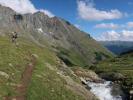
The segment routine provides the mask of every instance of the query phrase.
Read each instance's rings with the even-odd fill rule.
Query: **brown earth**
[[[5,100],[26,100],[26,91],[28,87],[32,77],[32,73],[35,67],[36,63],[36,57],[32,55],[31,54],[31,59],[30,63],[27,64],[21,78],[21,82],[20,85],[17,86],[15,90],[17,91],[15,91],[18,95],[14,97],[7,97],[9,96],[5,97]]]

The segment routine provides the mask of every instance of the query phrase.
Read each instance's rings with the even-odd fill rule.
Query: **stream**
[[[110,81],[106,81],[103,83],[97,83],[91,82],[87,82],[88,86],[92,89],[89,90],[96,95],[100,100],[122,100],[122,97],[119,95],[113,96],[112,93],[112,85]]]

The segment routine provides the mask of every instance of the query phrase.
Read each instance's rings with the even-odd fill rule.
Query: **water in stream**
[[[103,83],[100,83],[88,82],[88,86],[92,88],[91,89],[90,91],[96,95],[100,100],[122,100],[122,97],[118,95],[119,96],[112,96],[111,92],[112,88],[111,83],[110,81],[107,81]]]

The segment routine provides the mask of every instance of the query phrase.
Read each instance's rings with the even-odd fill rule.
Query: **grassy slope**
[[[9,41],[9,38],[5,37],[0,37],[0,71],[8,74],[9,78],[6,78],[5,75],[0,75],[0,99],[3,99],[4,96],[14,96],[16,95],[14,86],[18,85],[20,82],[21,76],[25,68],[25,66],[30,60],[30,54],[35,54],[38,56],[37,60],[37,64],[33,73],[32,79],[30,84],[27,90],[27,100],[51,100],[82,100],[84,99],[80,96],[67,89],[64,85],[65,85],[65,80],[62,79],[56,72],[51,70],[48,68],[47,68],[45,64],[48,63],[52,65],[56,65],[56,56],[47,48],[43,48],[39,47],[33,43],[25,40],[26,39],[20,40],[19,41],[19,46],[17,49],[16,46]]]
[[[62,37],[58,34],[55,35],[60,38],[59,39],[59,40],[62,45],[60,46],[61,45],[56,46],[58,47],[57,51],[58,50],[62,51],[60,52],[60,56],[64,57],[64,59],[71,61],[72,64],[79,66],[87,67],[93,65],[93,63],[94,63],[105,58],[113,57],[114,55],[105,48],[100,44],[98,43],[87,34],[83,32],[76,28],[68,22],[64,21],[66,20],[61,20],[58,24],[58,26],[60,30],[58,30],[61,34]],[[58,33],[57,31],[56,33]],[[61,42],[60,40],[61,39]],[[100,57],[97,57],[98,56]],[[97,59],[98,58],[100,59]]]
[[[114,57],[114,54],[113,54],[107,50],[95,41],[96,40],[90,39],[90,40],[85,37],[84,36],[84,40],[80,41],[84,49],[79,53],[80,52],[74,49],[76,48],[66,49],[60,47],[56,49],[59,50],[58,55],[58,57],[62,58],[64,61],[64,59],[69,61],[70,62],[70,66],[73,66],[74,65],[86,68],[92,65],[93,65],[92,62],[94,63],[100,61],[101,61],[103,56],[107,58],[111,58]],[[84,54],[81,54],[82,53]]]
[[[84,59],[84,57],[83,57],[77,52],[72,49],[70,50],[72,51],[62,48],[58,48],[58,50],[60,50],[57,55],[58,55],[58,57],[62,59],[62,61],[63,59],[65,63],[69,66],[75,66],[76,65],[81,67],[82,65],[83,67],[87,65],[86,61]]]

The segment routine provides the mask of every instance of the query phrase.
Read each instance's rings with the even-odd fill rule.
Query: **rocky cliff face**
[[[86,66],[87,65],[92,65],[92,64],[97,62],[98,61],[112,56],[112,53],[111,53],[99,44],[87,34],[79,30],[70,23],[69,22],[57,17],[49,18],[48,16],[41,12],[37,12],[33,14],[28,14],[22,15],[17,13],[11,9],[6,7],[0,6],[0,34],[4,35],[7,34],[7,35],[11,33],[13,31],[17,31],[19,34],[19,36],[26,38],[41,45],[41,46],[45,46],[46,44],[46,42],[52,46],[61,56],[64,61],[64,57],[65,55],[65,59],[69,60],[68,58],[73,61],[71,63],[74,65]],[[61,53],[64,52],[66,51],[70,51],[69,54]]]

